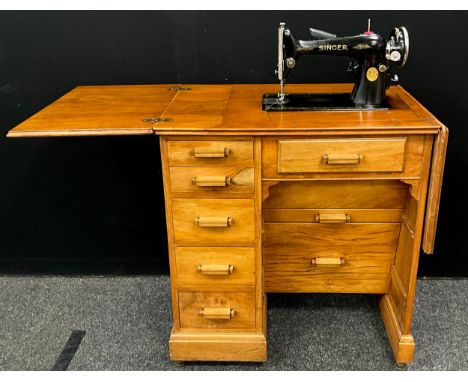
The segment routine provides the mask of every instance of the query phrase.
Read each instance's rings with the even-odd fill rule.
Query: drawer
[[[251,199],[189,199],[173,198],[173,220],[175,243],[177,245],[192,246],[210,246],[253,245],[255,237],[254,230],[254,201]]]
[[[263,215],[265,223],[291,223],[295,222],[300,223],[314,223],[319,224],[330,220],[336,222],[343,221],[349,223],[397,223],[401,222],[403,209],[286,209],[278,208],[276,209],[264,209]]]
[[[227,287],[243,285],[252,286],[255,284],[255,249],[246,247],[242,248],[236,247],[176,247],[175,251],[176,257],[177,281],[179,288],[191,288],[195,289],[201,286],[218,287]]]
[[[230,293],[188,292],[179,292],[179,304],[180,324],[182,329],[189,329],[193,328],[202,329],[250,329],[255,327],[255,297],[254,293],[242,293],[244,292]]]
[[[225,140],[215,141],[179,141],[175,140],[167,142],[169,165],[172,166],[224,166],[228,164],[243,164],[253,166],[253,141],[229,141]]]
[[[263,207],[267,209],[279,208],[290,209],[400,209],[405,207],[406,202],[408,195],[409,186],[397,180],[374,180],[370,181],[362,180],[334,180],[330,181],[320,180],[306,180],[296,182],[286,181],[280,182],[274,185],[269,188],[268,196],[263,203]]]
[[[348,139],[278,140],[278,173],[327,172],[402,172],[404,168],[406,138]]]
[[[268,223],[264,225],[263,247],[265,292],[306,292],[355,293],[385,293],[388,288],[390,269],[394,260],[400,229],[400,223],[378,223],[368,224],[362,223]]]
[[[170,167],[170,178],[171,192],[175,193],[180,192],[215,195],[234,194],[252,194],[254,189],[254,168],[241,165],[225,165],[227,166],[199,167]]]
[[[352,179],[367,178],[371,179],[382,178],[420,178],[422,174],[422,169],[425,158],[424,154],[427,144],[425,135],[413,135],[405,137],[385,137],[347,138],[343,137],[339,138],[324,137],[315,139],[308,137],[283,138],[279,137],[262,137],[262,178],[267,180],[284,179]],[[342,152],[353,155],[362,154],[362,159],[359,164],[325,164],[323,155],[328,154],[332,151],[324,152],[322,142],[319,147],[312,150],[311,146],[318,145],[318,141],[330,143],[335,142],[340,147],[347,146],[343,142],[353,141],[357,143],[353,147],[365,146],[361,150]],[[376,142],[388,141],[384,147],[390,147],[372,152],[368,151],[368,147],[376,145]],[[370,158],[373,158],[372,167],[368,166]],[[396,171],[388,170],[395,167]],[[332,156],[332,162],[337,158]]]

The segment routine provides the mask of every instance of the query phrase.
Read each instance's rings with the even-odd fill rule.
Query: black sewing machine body
[[[389,109],[385,99],[386,88],[390,85],[398,82],[398,77],[390,72],[391,67],[402,66],[406,63],[409,49],[409,37],[405,27],[394,28],[388,39],[369,31],[355,36],[339,37],[329,33],[310,28],[309,33],[315,38],[311,40],[296,40],[290,30],[285,28],[285,24],[281,22],[278,31],[278,68],[277,72],[280,83],[280,93],[265,94],[263,98],[263,110],[272,111],[341,110],[368,110]],[[284,91],[284,85],[287,77],[296,65],[299,58],[304,54],[313,55],[322,55],[345,56],[352,58],[348,69],[354,76],[354,88],[350,94],[291,94]]]

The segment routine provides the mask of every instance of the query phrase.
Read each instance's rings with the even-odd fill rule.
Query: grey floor
[[[169,361],[167,343],[171,327],[169,281],[167,276],[147,277],[85,278],[43,277],[0,277],[0,370],[51,370],[73,330],[86,330],[86,335],[67,370],[396,370],[383,324],[379,315],[376,296],[366,295],[269,295],[268,320],[268,362],[261,363],[188,363],[181,368]],[[420,279],[418,285],[413,332],[416,343],[415,359],[408,370],[468,370],[468,280]]]

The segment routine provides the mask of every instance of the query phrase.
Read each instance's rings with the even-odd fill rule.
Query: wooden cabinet
[[[448,130],[401,87],[391,87],[387,92],[390,109],[385,111],[340,112],[264,112],[261,108],[262,94],[278,91],[276,85],[153,85],[145,86],[78,87],[10,132],[11,137],[147,134],[160,136],[160,141],[170,262],[173,328],[169,342],[171,360],[262,361],[266,360],[266,293],[372,293],[380,296],[379,307],[397,363],[410,363],[415,347],[411,329],[420,248],[431,254],[433,250]],[[287,87],[289,92],[350,92],[350,84],[291,85]]]

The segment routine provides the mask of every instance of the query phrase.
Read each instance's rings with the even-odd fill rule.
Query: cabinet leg
[[[380,301],[380,310],[395,358],[397,365],[412,363],[415,345],[413,336],[410,334],[404,334],[394,309],[392,302],[388,295],[383,295]]]

